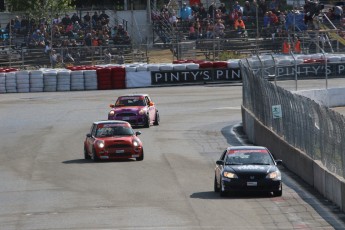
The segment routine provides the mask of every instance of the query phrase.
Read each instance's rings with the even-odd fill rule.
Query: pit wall
[[[243,128],[249,139],[249,140],[257,145],[265,146],[273,153],[276,159],[282,159],[285,167],[286,167],[300,177],[307,183],[315,188],[318,192],[338,206],[344,213],[345,209],[345,179],[327,171],[322,165],[321,162],[315,161],[300,150],[295,148],[286,142],[265,126],[248,110],[242,106],[242,114]],[[312,95],[318,92],[307,92]],[[327,100],[331,98],[326,97],[322,98]]]

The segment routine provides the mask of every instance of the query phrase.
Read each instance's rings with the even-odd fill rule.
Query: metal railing
[[[279,86],[279,77],[273,82],[268,81],[272,75],[276,77],[276,71],[279,66],[275,60],[266,55],[266,59],[260,59],[241,61],[241,70],[243,85],[243,106],[254,114],[256,118],[272,131],[292,146],[304,152],[313,159],[321,161],[324,166],[331,172],[343,177],[345,176],[345,132],[345,117],[323,105],[319,104],[308,98],[293,93]],[[273,106],[281,106],[282,117],[276,120],[273,115]],[[263,67],[265,63],[270,63],[270,69]],[[327,65],[327,62],[322,64],[318,63],[314,65]],[[292,69],[294,64],[289,64]],[[292,57],[291,60],[297,60]]]

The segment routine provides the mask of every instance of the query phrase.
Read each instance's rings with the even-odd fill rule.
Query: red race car
[[[133,126],[141,126],[149,128],[151,124],[152,125],[159,125],[160,119],[158,109],[150,98],[148,94],[131,94],[127,95],[124,95],[117,98],[115,105],[111,104],[111,110],[108,114],[108,120],[121,120],[129,122]]]
[[[129,123],[125,121],[114,121],[109,120],[105,121],[97,121],[92,124],[90,131],[90,133],[86,134],[86,138],[84,142],[84,159],[91,159],[94,161],[110,159],[125,159],[134,158],[138,161],[142,161],[144,159],[144,155],[143,146],[141,141],[138,136],[142,133],[140,131],[134,132],[134,131]]]

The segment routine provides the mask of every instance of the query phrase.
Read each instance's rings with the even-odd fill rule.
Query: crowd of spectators
[[[10,34],[14,38],[20,36],[24,37],[24,43],[21,45],[33,49],[37,49],[41,48],[49,55],[53,49],[60,50],[78,47],[85,47],[85,50],[91,50],[91,47],[102,46],[107,46],[111,40],[114,45],[131,45],[131,39],[128,33],[125,29],[122,24],[111,25],[110,21],[110,17],[104,10],[99,14],[96,10],[92,15],[89,11],[80,17],[75,12],[72,15],[66,14],[62,16],[56,14],[51,21],[44,18],[38,21],[24,17],[17,16],[9,22],[3,32],[3,33]],[[66,51],[64,55],[66,55],[70,52]],[[54,52],[56,56],[58,52]]]
[[[169,8],[165,5],[158,11],[153,13],[152,18],[154,23],[162,23],[162,21],[169,23],[173,30],[181,30],[185,33],[188,33],[188,38],[192,39],[213,38],[217,37],[222,38],[226,36],[225,31],[230,31],[241,36],[248,36],[248,30],[251,29],[255,37],[259,31],[259,36],[264,37],[284,37],[288,36],[289,30],[296,29],[296,25],[291,19],[297,15],[302,17],[302,24],[298,25],[300,30],[311,29],[315,29],[305,18],[306,15],[310,15],[310,10],[305,7],[301,7],[288,10],[283,0],[260,0],[244,1],[243,4],[235,0],[232,5],[227,5],[222,2],[219,6],[212,2],[207,8],[201,3],[196,3],[191,6],[184,2],[178,12]],[[343,16],[343,10],[342,6],[336,6],[328,10],[327,16],[332,20],[335,19],[341,19]],[[317,5],[312,9],[318,9],[319,5]],[[305,5],[312,1],[306,0]],[[315,12],[311,15],[314,19]]]
[[[24,41],[20,46],[32,49],[42,49],[48,55],[53,66],[63,60],[69,59],[73,60],[80,57],[80,50],[83,50],[86,55],[90,54],[95,51],[94,47],[103,47],[108,45],[112,42],[113,45],[131,45],[131,39],[123,24],[110,25],[110,17],[104,10],[99,13],[96,10],[92,15],[89,11],[79,17],[76,12],[71,15],[67,14],[61,16],[57,14],[51,21],[44,18],[38,21],[24,16],[22,17],[17,16],[11,20],[2,31],[3,39],[5,35],[13,37],[24,37]]]

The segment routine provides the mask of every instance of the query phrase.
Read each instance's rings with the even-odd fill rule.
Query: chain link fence
[[[315,160],[319,160],[328,170],[344,178],[344,173],[345,159],[344,155],[345,151],[345,120],[344,116],[310,99],[293,93],[281,87],[277,83],[279,79],[287,78],[289,74],[292,80],[296,72],[300,78],[300,72],[294,71],[280,75],[281,78],[277,77],[278,62],[274,61],[274,57],[268,58],[264,59],[242,60],[240,64],[243,83],[243,106],[250,111],[267,127],[291,145],[299,149]],[[327,63],[314,63],[315,67],[328,64]],[[293,68],[293,63],[288,65],[286,60],[285,67]],[[275,114],[276,108],[280,109],[281,114]],[[266,62],[267,68],[264,67]],[[273,79],[276,81],[268,81]]]

